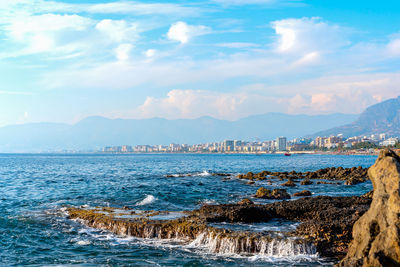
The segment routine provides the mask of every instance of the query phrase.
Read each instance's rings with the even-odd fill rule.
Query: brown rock
[[[312,194],[311,192],[307,190],[302,190],[304,191],[297,192],[292,195],[294,196],[311,196]]]
[[[368,211],[354,224],[353,231],[353,240],[350,245],[347,255],[339,264],[339,266],[375,266],[400,266],[400,168],[400,158],[393,151],[386,149],[380,153],[379,157],[368,173],[373,185],[374,190],[372,203]]]
[[[255,203],[251,200],[247,198],[246,198],[244,199],[243,199],[236,204],[241,205],[251,205]]]
[[[293,180],[289,179],[288,181],[282,184],[281,185],[281,186],[285,186],[292,187],[296,186],[296,185]]]
[[[300,182],[301,185],[309,185],[314,183],[307,178]]]
[[[260,187],[257,191],[255,197],[259,198],[270,199],[290,199],[290,195],[287,193],[285,189],[273,189],[272,191],[267,189],[263,187]]]

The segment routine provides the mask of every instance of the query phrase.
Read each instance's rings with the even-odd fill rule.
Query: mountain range
[[[203,117],[196,119],[184,119],[170,120],[159,118],[137,120],[131,119],[110,119],[102,117],[88,117],[73,125],[57,123],[35,123],[5,126],[0,128],[0,152],[53,152],[65,150],[75,150],[79,151],[96,150],[105,146],[124,145],[157,144],[184,143],[191,144],[221,141],[225,139],[250,140],[270,140],[280,136],[291,138],[304,136],[311,133],[350,123],[356,119],[358,115],[346,114],[314,115],[291,115],[280,113],[269,113],[261,115],[256,115],[233,121],[221,120],[210,117]]]
[[[384,133],[388,134],[388,136],[400,136],[400,95],[399,97],[387,100],[371,106],[366,109],[354,122],[341,126],[318,132],[312,136],[326,136],[342,134],[346,137],[375,134]]]

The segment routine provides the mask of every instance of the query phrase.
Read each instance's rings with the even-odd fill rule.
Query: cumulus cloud
[[[223,119],[235,119],[259,112],[262,112],[263,107],[261,104],[272,100],[270,97],[249,95],[245,92],[226,93],[214,92],[202,90],[171,90],[165,98],[148,97],[143,104],[129,114],[136,117],[147,118],[161,116],[171,118],[196,118],[202,116],[210,116]],[[277,107],[274,101],[271,105]]]
[[[126,43],[118,46],[115,50],[116,57],[118,60],[119,61],[125,61],[129,59],[131,51],[133,47],[133,45],[128,43]]]
[[[169,40],[176,41],[180,42],[182,44],[186,44],[193,37],[202,35],[207,34],[211,32],[211,28],[201,25],[188,25],[187,23],[180,21],[177,22],[173,24],[172,24],[168,31],[167,36]]]
[[[344,33],[343,29],[336,25],[331,25],[323,21],[319,18],[302,18],[300,19],[286,19],[272,22],[271,25],[279,37],[276,47],[277,51],[281,53],[290,53],[301,54],[310,53],[314,51],[323,51],[328,52],[348,44],[344,38]]]
[[[13,56],[46,52],[66,50],[73,50],[72,46],[67,46],[75,41],[74,39],[78,36],[83,36],[84,34],[93,24],[93,20],[77,15],[69,15],[43,14],[43,15],[20,17],[10,20],[9,24],[5,26],[5,32],[9,39],[10,40],[18,44],[21,48],[20,50],[9,54]],[[72,34],[76,37],[71,37]]]

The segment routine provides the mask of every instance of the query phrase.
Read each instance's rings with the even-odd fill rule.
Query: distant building
[[[240,151],[241,145],[242,147],[242,141],[238,140],[234,140],[234,151]]]
[[[278,137],[276,140],[276,150],[281,151],[286,151],[287,149],[287,138],[285,137]]]
[[[326,138],[324,137],[317,137],[314,141],[314,145],[318,147],[324,147],[325,145]]]
[[[224,151],[234,151],[234,141],[232,140],[225,140],[223,143],[223,147]]]
[[[389,138],[381,142],[380,143],[381,146],[392,146],[396,145],[396,144],[399,140],[396,138]]]
[[[325,147],[329,149],[336,147],[338,147],[339,143],[342,142],[342,138],[334,136],[330,136],[332,137],[326,138],[324,146]]]
[[[134,151],[133,150],[132,146],[127,145],[123,145],[121,151],[121,152],[125,153],[129,153]]]

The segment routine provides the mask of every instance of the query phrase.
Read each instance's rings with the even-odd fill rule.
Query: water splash
[[[156,198],[152,195],[146,195],[146,196],[143,200],[136,204],[138,206],[142,206],[150,204],[156,201],[158,199]]]
[[[241,238],[234,238],[220,234],[216,234],[212,232],[203,232],[197,236],[197,238],[190,243],[190,246],[195,247],[202,247],[207,249],[210,253],[225,254],[231,255],[236,254],[248,254],[272,257],[285,257],[308,256],[313,256],[318,257],[315,246],[310,243],[295,239],[282,239],[276,238],[268,239],[266,238],[254,239],[244,236]]]

